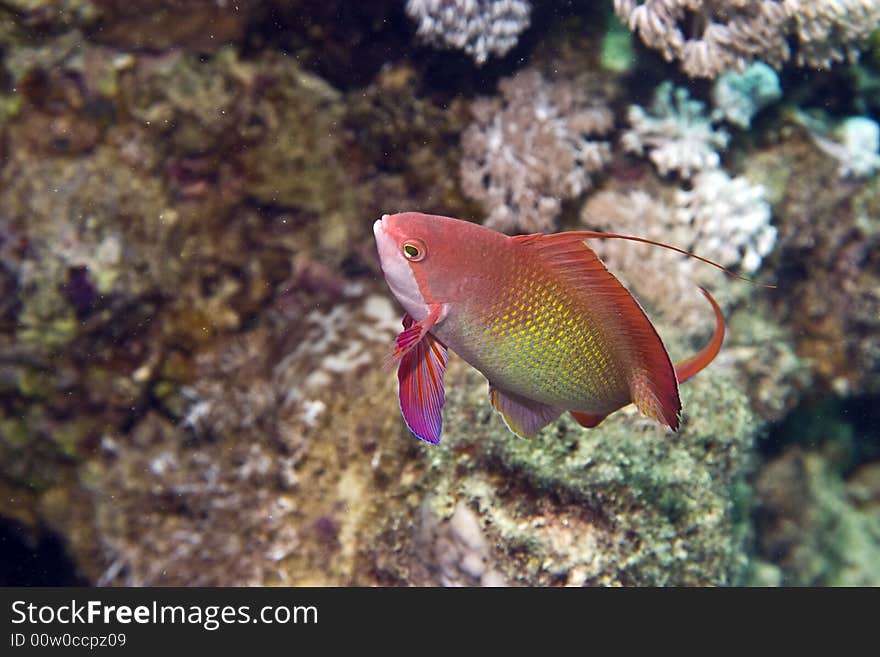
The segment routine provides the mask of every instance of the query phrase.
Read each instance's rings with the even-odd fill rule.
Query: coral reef
[[[712,253],[717,262],[726,266],[736,266],[750,275],[758,270],[764,258],[772,251],[776,238],[776,229],[770,225],[771,214],[764,187],[753,184],[744,177],[731,178],[722,170],[703,171],[695,177],[693,189],[689,191],[679,190],[675,196],[679,221],[690,225],[692,245],[700,245],[705,252]]]
[[[97,564],[106,564],[97,582],[133,585],[257,585],[302,583],[315,568],[322,552],[338,550],[337,514],[332,497],[311,499],[310,483],[301,482],[313,436],[320,431],[326,413],[333,412],[331,389],[353,393],[349,382],[371,368],[400,325],[387,299],[352,289],[338,291],[331,311],[312,311],[295,334],[281,329],[284,318],[280,316],[239,338],[232,339],[199,356],[193,382],[165,400],[168,408],[176,408],[180,418],[177,424],[153,413],[143,419],[123,446],[116,437],[103,438],[100,456],[89,460],[87,475],[95,509],[93,524],[100,546]],[[344,336],[326,330],[334,326],[345,332]],[[351,329],[361,325],[360,341]],[[311,569],[303,561],[315,559]]]
[[[118,0],[62,0],[45,2],[30,0],[9,0],[0,7],[0,15],[4,15],[3,23],[15,24],[31,32],[51,34],[74,28],[82,31],[96,42],[119,48],[158,51],[183,46],[202,52],[212,52],[229,43],[242,39],[249,24],[263,8],[259,2],[245,0],[229,7],[214,0],[189,0],[183,3],[172,0],[144,0],[135,4]]]
[[[591,100],[586,81],[546,81],[538,71],[526,70],[500,82],[501,102],[481,98],[472,105],[475,121],[462,135],[461,184],[465,194],[481,203],[488,214],[484,224],[506,232],[549,232],[553,230],[563,199],[575,198],[593,184],[592,177],[604,168],[610,158],[610,144],[595,138],[608,134],[613,126],[613,118],[609,109],[598,100]]]
[[[838,172],[841,177],[865,178],[871,176],[880,169],[880,125],[868,116],[847,117],[832,133],[839,139],[830,138],[826,135],[811,131],[811,136],[818,147],[827,154],[836,159],[840,164]]]
[[[418,529],[416,540],[419,547],[435,565],[435,570],[441,584],[445,586],[463,585],[504,586],[508,583],[503,575],[489,566],[490,548],[477,514],[462,502],[457,504],[448,519],[442,521],[431,509],[431,498],[427,498],[420,509]]]
[[[633,35],[620,21],[612,18],[608,25],[608,29],[602,40],[600,65],[603,69],[616,73],[626,73],[632,69],[636,60],[633,45]]]
[[[464,562],[474,561],[473,573],[497,571],[508,583],[538,585],[730,584],[738,581],[745,569],[747,532],[734,499],[750,460],[750,445],[759,426],[745,399],[722,371],[708,372],[682,388],[686,418],[683,432],[668,435],[631,409],[611,416],[596,430],[585,431],[567,418],[544,430],[534,441],[513,440],[486,402],[486,381],[455,359],[449,364],[444,442],[424,455],[431,465],[423,478],[403,490],[433,492],[426,503],[418,493],[411,502],[424,514],[425,503],[436,518],[428,524],[466,522],[472,549],[448,546],[450,529],[430,532],[434,545],[425,546],[424,530],[416,531],[396,513],[387,513],[377,530],[387,549],[362,548],[362,556],[371,571],[382,573],[382,582],[432,584],[450,577],[463,584],[477,581]],[[486,557],[477,527],[491,546]],[[462,504],[474,517],[460,518]]]
[[[762,289],[724,275],[704,263],[664,249],[624,241],[595,239],[588,242],[607,266],[633,292],[648,313],[675,360],[691,354],[708,338],[712,326],[709,309],[697,286],[708,288],[721,306],[728,320],[727,339],[717,361],[733,369],[739,385],[747,392],[753,411],[764,420],[778,421],[796,405],[813,380],[811,365],[796,353],[793,337],[776,321]],[[620,182],[592,195],[581,209],[581,221],[588,229],[639,235],[689,250],[749,276],[755,276],[769,257],[772,261],[776,232],[765,190],[742,176],[731,178],[721,169],[705,171],[695,176],[691,190],[679,189],[648,175],[642,178],[636,188]]]
[[[795,62],[800,65],[827,69],[834,62],[853,61],[870,36],[880,25],[880,7],[871,0],[760,0],[756,2],[745,0],[615,0],[614,7],[619,17],[650,47],[660,51],[667,61],[678,60],[684,72],[691,76],[713,78],[724,71],[741,70],[754,61],[762,61],[778,69],[791,58],[790,36],[796,37]]]
[[[722,169],[702,171],[695,177],[691,191],[659,187],[655,197],[640,188],[626,193],[608,190],[593,195],[582,209],[581,220],[589,229],[634,235],[668,243],[747,274],[754,274],[774,246],[776,230],[771,224],[771,214],[763,188],[741,177],[731,179]],[[661,321],[675,325],[687,333],[701,333],[707,326],[707,306],[695,288],[698,284],[713,290],[722,306],[729,309],[735,301],[742,300],[748,290],[740,283],[724,277],[715,270],[696,260],[660,249],[613,240],[594,240],[590,244],[611,270],[615,272],[642,301],[659,314]]]
[[[547,429],[535,442],[514,441],[487,405],[485,380],[458,360],[450,364],[444,445],[431,450],[415,443],[400,420],[393,394],[394,376],[375,367],[398,325],[389,302],[364,290],[350,289],[302,335],[288,335],[280,318],[203,354],[190,386],[165,400],[166,409],[178,408],[178,422],[150,411],[128,435],[108,434],[79,469],[80,486],[54,488],[42,496],[39,508],[51,526],[68,536],[83,573],[103,584],[508,584],[716,584],[737,582],[744,571],[747,530],[733,495],[750,463],[750,445],[760,425],[727,373],[717,369],[684,388],[685,430],[670,436],[634,412],[621,412],[590,433],[566,419]],[[335,337],[319,338],[328,321],[340,331]],[[291,353],[289,343],[302,345]]]
[[[95,496],[112,494],[113,504],[96,503],[94,522],[102,560],[108,564],[95,583],[101,585],[113,584],[138,585],[260,585],[289,583],[280,564],[300,546],[294,518],[295,504],[284,484],[291,481],[290,461],[283,446],[273,446],[268,435],[253,434],[247,439],[183,448],[178,430],[166,420],[151,414],[140,423],[124,449],[108,437],[101,449],[112,454],[112,465],[102,470],[94,461],[88,474],[99,481],[93,484]],[[250,410],[247,404],[236,408]]]
[[[260,368],[269,353],[284,365],[300,362],[294,336],[331,346],[329,377],[338,380],[351,333],[331,343],[325,329],[312,327],[314,304],[336,305],[356,279],[373,276],[369,221],[389,205],[419,206],[440,193],[452,209],[466,205],[453,183],[443,192],[433,181],[455,179],[459,158],[433,158],[437,145],[456,140],[467,116],[462,102],[448,110],[416,97],[403,69],[387,69],[375,82],[347,97],[272,48],[243,58],[235,48],[212,48],[210,52],[135,53],[92,43],[87,34],[59,26],[37,41],[23,41],[3,50],[0,95],[0,254],[0,285],[5,293],[0,308],[0,487],[4,494],[0,512],[37,534],[44,529],[62,535],[81,572],[91,583],[240,583],[299,582],[314,569],[301,563],[280,571],[279,563],[294,544],[309,564],[321,565],[336,530],[347,531],[337,507],[305,512],[299,498],[293,516],[288,507],[293,471],[310,434],[329,414],[346,408],[304,385],[302,373],[320,367]],[[354,130],[353,124],[391,128],[406,162],[422,160],[416,175],[399,162],[382,162],[384,129]],[[377,324],[370,364],[380,362],[392,329]],[[377,305],[374,298],[363,311],[373,327]],[[238,534],[246,508],[255,512],[244,533]]]
[[[686,88],[674,88],[669,80],[658,86],[649,112],[637,105],[630,106],[627,116],[630,128],[622,134],[621,142],[625,150],[641,155],[646,152],[662,176],[675,171],[685,178],[690,178],[695,172],[719,167],[721,159],[716,151],[725,149],[729,140],[729,134],[722,129],[715,129],[711,121],[705,114],[705,104],[690,97]]]
[[[819,2],[810,2],[806,0],[789,0],[787,3],[798,38],[796,61],[797,65],[828,69],[834,62],[855,61],[873,33],[880,27],[880,6],[871,0],[823,0]]]
[[[753,409],[758,416],[770,422],[779,422],[794,410],[802,397],[809,394],[813,380],[813,363],[798,356],[795,346],[795,339],[788,329],[772,319],[773,315],[768,303],[753,297],[748,304],[740,305],[728,318],[728,338],[718,360],[725,363],[732,362],[736,364],[737,375],[741,388],[747,392]]]
[[[777,92],[774,73],[762,65],[717,79],[710,115],[700,100],[709,83],[685,91],[663,83],[651,108],[633,107],[618,150],[615,114],[643,96],[666,71],[651,71],[628,28],[608,22],[611,7],[561,6],[517,0],[223,2],[154,0],[0,1],[0,521],[35,546],[57,536],[76,567],[64,580],[104,585],[701,585],[749,583],[876,584],[879,448],[873,440],[880,375],[880,179],[869,67],[809,81],[787,77],[784,109],[749,121]],[[711,288],[729,319],[724,349],[706,371],[682,386],[683,427],[673,435],[626,407],[589,432],[566,415],[529,442],[512,438],[487,401],[485,380],[456,357],[448,363],[444,442],[433,449],[412,438],[400,416],[394,374],[381,366],[401,321],[377,267],[370,224],[385,211],[420,210],[472,218],[484,209],[487,224],[512,233],[580,226],[667,241],[779,286],[772,291],[748,285],[680,255],[630,242],[592,240],[590,244],[643,303],[674,360],[694,353],[709,337],[712,313],[695,286]],[[815,66],[854,58],[877,21],[876,2],[621,0],[615,8],[640,37],[694,74],[712,76],[762,59],[775,68],[790,60]],[[797,102],[827,109],[824,123],[790,110]],[[465,51],[450,57],[415,47],[417,39]],[[865,416],[858,427],[813,420]],[[833,390],[842,407],[812,407]],[[730,140],[720,121],[743,127]]]
[[[784,3],[776,0],[761,0],[757,2],[709,0],[695,2],[691,0],[614,0],[616,14],[650,47],[659,50],[667,61],[678,60],[687,75],[702,77],[713,77],[724,71],[737,68],[741,69],[755,59],[759,59],[777,67],[789,58],[789,49],[785,38],[790,14]],[[687,29],[686,23],[693,16],[699,27],[695,30]]]
[[[406,0],[406,13],[418,23],[417,35],[427,42],[444,45],[462,50],[472,57],[477,64],[484,64],[490,55],[503,56],[516,45],[519,36],[530,24],[531,3],[527,0]]]
[[[880,566],[876,557],[880,548],[880,467],[875,463],[863,466],[846,481],[841,476],[821,453],[792,447],[762,468],[755,485],[759,503],[757,512],[759,537],[762,556],[782,568],[782,584],[801,585],[880,586]]]
[[[776,283],[782,292],[773,296],[776,316],[785,318],[799,355],[813,363],[818,389],[835,389],[840,393],[878,390],[880,366],[880,265],[877,247],[880,206],[880,179],[874,176],[866,180],[845,180],[835,185],[828,185],[828,180],[837,180],[839,161],[824,154],[801,129],[800,134],[752,156],[746,163],[745,175],[751,180],[761,180],[773,209],[774,223],[778,231],[776,254]]]

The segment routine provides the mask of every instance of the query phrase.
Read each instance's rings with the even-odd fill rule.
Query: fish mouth
[[[383,222],[388,217],[387,213],[373,223],[373,229],[381,266],[384,270],[390,259],[393,259],[396,254],[397,250],[394,240],[388,232],[387,227]]]
[[[412,271],[410,262],[405,258],[400,249],[398,243],[402,236],[398,234],[399,229],[392,220],[392,216],[386,214],[374,222],[373,227],[379,259],[380,268],[389,287],[396,298],[408,313],[418,321],[427,316],[427,307],[418,283]]]
[[[379,239],[380,235],[384,233],[383,221],[390,215],[384,214],[381,218],[376,220],[373,225],[373,233],[377,240]]]

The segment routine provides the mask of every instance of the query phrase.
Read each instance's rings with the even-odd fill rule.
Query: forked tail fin
[[[696,354],[674,365],[677,382],[682,383],[692,377],[708,365],[720,351],[725,333],[725,321],[720,307],[708,291],[700,286],[701,291],[711,304],[715,315],[715,328],[712,338],[708,344]]]

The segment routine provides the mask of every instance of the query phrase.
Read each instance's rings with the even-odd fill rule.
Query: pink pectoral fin
[[[404,330],[396,337],[391,356],[392,362],[400,359],[425,337],[434,325],[445,317],[445,307],[441,304],[428,305],[429,313],[421,322],[415,322],[408,313],[404,315],[403,320]]]
[[[442,426],[442,408],[445,402],[443,379],[448,358],[447,347],[427,332],[423,338],[415,343],[402,357],[398,369],[399,391],[399,402],[402,415],[410,431],[420,439],[433,444],[439,443]],[[406,327],[406,320],[413,321],[407,316],[404,320]]]
[[[414,345],[422,338],[422,330],[420,325],[414,321],[409,314],[404,314],[403,321],[404,330],[396,337],[393,349],[395,355],[399,357],[411,350]]]

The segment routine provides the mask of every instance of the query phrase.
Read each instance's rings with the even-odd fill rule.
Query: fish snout
[[[373,225],[373,230],[374,236],[378,239],[381,233],[383,233],[385,229],[384,228],[383,221],[389,217],[388,213],[381,216],[381,218],[376,220]]]
[[[394,238],[389,233],[387,220],[388,216],[387,213],[373,223],[373,230],[380,261],[383,266],[387,265],[388,259],[395,255],[397,250]]]

